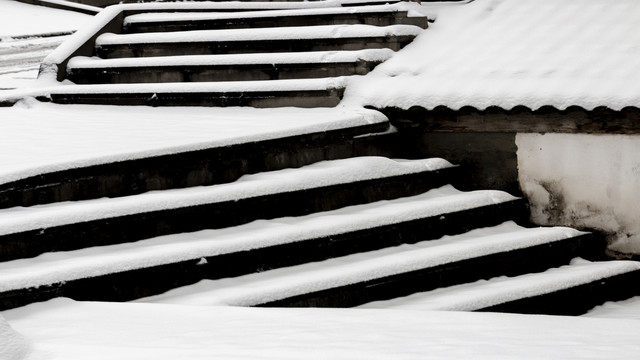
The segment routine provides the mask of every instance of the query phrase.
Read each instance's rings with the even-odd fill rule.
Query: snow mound
[[[4,318],[0,314],[0,359],[7,360],[16,360],[25,359],[30,351],[30,344],[23,336],[15,331]]]

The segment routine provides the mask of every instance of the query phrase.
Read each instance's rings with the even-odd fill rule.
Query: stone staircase
[[[456,309],[565,314],[579,314],[602,302],[638,295],[633,283],[640,279],[640,264],[629,261],[603,261],[604,242],[598,235],[567,228],[533,228],[528,222],[527,202],[502,191],[478,189],[456,190],[466,177],[465,169],[438,158],[401,160],[401,139],[385,118],[377,114],[377,120],[338,129],[60,171],[0,185],[0,309],[8,309],[61,296],[94,301],[139,301],[218,305],[263,306],[392,306],[410,303],[423,307]],[[95,36],[90,48],[105,58],[94,58],[80,52],[57,64],[64,77],[82,85],[64,85],[51,92],[49,100],[62,103],[86,103],[176,105],[334,106],[340,98],[336,95],[316,97],[307,102],[299,99],[307,89],[294,88],[291,81],[326,84],[325,76],[362,74],[410,40],[396,40],[402,31],[383,29],[384,36],[363,42],[364,34],[381,25],[421,31],[416,25],[396,24],[408,19],[405,14],[369,7],[315,11],[326,15],[310,21],[310,10],[285,12],[300,19],[284,25],[284,10],[227,14],[174,14],[146,13],[137,5],[135,14],[118,13],[120,33]],[[303,62],[291,48],[281,48],[281,57],[272,54],[246,55],[246,71],[231,67],[239,56],[200,53],[225,48],[218,43],[244,40],[236,33],[212,29],[228,20],[236,26],[283,26],[288,30],[266,34],[303,33],[298,24],[315,21],[316,33],[327,30],[323,39],[309,37],[304,41],[322,46],[311,50],[300,41],[297,50],[312,51]],[[329,34],[345,40],[342,26],[369,29],[359,35],[357,49],[341,47],[351,41],[340,40],[338,48],[327,48]],[[253,38],[247,46],[228,46],[238,52],[272,49],[267,44],[257,46]],[[191,53],[199,53],[168,61],[164,48]],[[200,33],[195,44],[188,44],[184,32]],[[157,33],[156,23],[168,24],[172,31]],[[128,59],[107,57],[126,54],[144,56]],[[263,95],[245,90],[254,86],[265,90]],[[356,25],[325,25],[326,18],[336,22]],[[279,89],[297,93],[290,96],[276,93]]]
[[[408,12],[388,6],[371,6],[354,8],[336,7],[313,9],[292,9],[230,12],[206,11],[174,13],[138,10],[128,16],[125,9],[119,15],[123,19],[109,31],[102,33],[83,46],[92,48],[85,56],[74,55],[66,59],[64,78],[79,84],[52,90],[46,99],[58,103],[176,106],[335,107],[340,101],[349,76],[365,75],[378,64],[409,43],[429,24],[425,16],[408,16]]]

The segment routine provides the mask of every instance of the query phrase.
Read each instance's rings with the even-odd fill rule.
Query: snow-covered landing
[[[415,196],[348,207],[304,216],[255,221],[251,223],[228,228],[164,236],[130,243],[46,254],[30,259],[22,259],[0,263],[0,291],[5,291],[51,284],[83,278],[213,256],[326,237],[430,217],[492,204],[513,199],[508,194],[492,191],[460,192],[448,186]],[[498,228],[477,231],[466,236],[459,236],[449,241],[483,235],[493,235],[497,232],[518,231],[523,229],[511,223]],[[538,230],[539,239],[544,237],[540,234],[552,234],[560,237],[573,235],[577,233],[568,229]],[[416,247],[410,246],[401,250],[410,250]],[[529,235],[533,234],[534,230],[529,230]]]
[[[386,118],[378,112],[361,109],[344,107],[316,109],[282,108],[276,109],[234,108],[170,108],[64,105],[46,104],[29,99],[9,108],[0,108],[0,183],[6,183],[42,173],[113,162],[265,140],[297,135],[386,122]]]
[[[378,67],[358,84],[351,84],[345,95],[345,101],[379,107],[394,106],[406,109],[414,105],[431,109],[442,104],[454,109],[471,106],[481,109],[494,105],[509,109],[520,104],[535,109],[547,104],[562,109],[574,105],[589,109],[599,106],[605,106],[617,110],[627,106],[639,106],[640,100],[640,33],[637,29],[640,22],[640,4],[635,0],[565,0],[477,0],[468,4],[440,9],[435,23],[412,43],[387,62]]]
[[[66,202],[28,207],[17,207],[0,210],[0,235],[8,234],[31,230],[140,213],[231,201],[248,198],[349,183],[360,181],[417,173],[452,167],[453,165],[442,159],[407,160],[397,161],[382,157],[360,157],[341,160],[324,161],[297,169],[288,169],[243,176],[235,182],[224,184],[149,192],[137,195],[115,198],[106,198],[74,202]],[[497,191],[487,191],[488,197],[496,202],[500,202],[514,199],[511,195]]]
[[[370,49],[347,51],[328,51],[281,53],[261,53],[239,54],[168,56],[129,58],[102,59],[95,57],[73,57],[68,64],[68,70],[100,67],[101,68],[132,67],[182,66],[230,65],[269,64],[298,64],[321,63],[354,62],[358,60],[371,61],[384,61],[390,58],[395,52],[385,47],[384,49]]]
[[[528,274],[510,278],[504,277],[482,280],[474,283],[458,285],[385,301],[372,302],[361,306],[363,308],[389,308],[400,309],[473,311],[516,300],[550,293],[589,283],[617,275],[640,270],[640,263],[632,261],[618,261],[590,262],[583,260],[575,259],[572,264],[558,268],[551,269],[541,273]]]
[[[175,289],[163,294],[139,300],[141,302],[151,302],[196,305],[225,305],[248,306],[265,303],[300,295],[409,272],[478,257],[555,242],[580,235],[580,232],[569,228],[539,228],[527,229],[510,222],[496,227],[474,230],[461,235],[446,236],[438,240],[433,240],[340,257],[318,262],[278,269],[231,278],[215,280],[204,280],[196,284]]]
[[[361,309],[270,309],[184,306],[152,304],[89,303],[59,299],[5,312],[4,316],[12,327],[29,340],[32,347],[31,359],[70,360],[155,359],[274,359],[281,360],[296,359],[493,359],[634,359],[640,351],[637,337],[640,332],[640,321],[504,314]]]

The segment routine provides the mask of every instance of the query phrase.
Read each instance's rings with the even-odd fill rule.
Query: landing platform
[[[0,108],[0,177],[0,184],[9,182],[44,173],[115,162],[275,139],[312,133],[317,133],[376,124],[384,124],[388,120],[380,113],[369,110],[343,107],[320,109],[281,108],[277,109],[234,108],[168,108],[68,105],[40,103],[32,99],[10,108]]]
[[[637,342],[640,320],[604,319],[483,313],[437,312],[396,310],[306,309],[280,309],[134,304],[80,303],[64,299],[52,301],[6,312],[2,314],[16,331],[32,341],[32,356],[43,355],[49,359],[174,359],[178,358],[201,359],[355,359],[486,359],[507,358],[530,359],[599,358],[635,358],[640,347]]]

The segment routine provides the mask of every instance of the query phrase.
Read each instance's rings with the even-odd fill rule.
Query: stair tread
[[[333,78],[292,79],[274,80],[208,82],[180,83],[147,83],[67,85],[60,86],[44,89],[50,94],[149,94],[156,94],[163,93],[168,94],[187,93],[191,94],[232,93],[265,92],[272,93],[298,91],[315,91],[331,89],[340,89],[345,88],[348,76]]]
[[[226,184],[149,192],[138,195],[116,198],[108,198],[33,206],[27,208],[19,207],[0,210],[0,235],[8,234],[94,220],[147,212],[187,207],[210,203],[217,203],[241,199],[336,185],[360,181],[431,171],[453,167],[450,163],[442,159],[402,160],[393,160],[381,157],[363,157],[338,160],[326,161],[296,169],[288,169],[244,176],[235,182]],[[496,192],[496,198],[509,199],[514,198],[506,193]]]
[[[385,12],[386,13],[396,13],[402,11],[400,6],[394,5],[379,5],[354,8],[345,8],[341,7],[323,8],[295,9],[271,10],[234,12],[230,13],[212,12],[183,12],[179,13],[169,12],[150,12],[131,15],[124,18],[124,27],[134,24],[140,24],[160,22],[166,23],[188,21],[195,21],[225,19],[244,19],[253,18],[274,17],[320,15],[346,14],[351,15]]]
[[[451,212],[485,206],[509,200],[513,198],[505,193],[493,191],[460,192],[449,185],[420,195],[347,207],[340,209],[296,217],[281,218],[270,220],[260,220],[234,227],[163,236],[129,243],[89,248],[64,252],[47,253],[34,258],[14,260],[0,263],[0,286],[0,291],[58,283],[63,281],[185,261],[297,242],[310,239],[327,237],[434,216],[445,216]],[[459,241],[483,233],[478,232],[452,237]],[[522,229],[514,224],[502,226],[507,230]],[[570,234],[579,233],[571,230],[561,230]],[[425,243],[422,248],[431,247]],[[454,242],[448,240],[439,243]]]
[[[446,236],[439,240],[433,240],[340,257],[318,262],[283,268],[231,278],[215,280],[204,280],[196,284],[172,290],[164,294],[142,299],[138,301],[177,303],[197,305],[228,305],[251,306],[355,283],[363,282],[455,262],[471,258],[558,241],[584,234],[576,230],[567,228],[523,228],[513,223],[506,223],[496,227],[474,230],[461,235]]]
[[[640,262],[619,260],[613,261],[591,262],[580,259],[575,259],[571,264],[557,268],[553,268],[541,273],[528,274],[512,277],[499,277],[487,280],[481,280],[473,283],[457,285],[389,300],[373,302],[360,306],[364,308],[387,308],[433,310],[473,311],[516,300],[547,294],[604,279],[613,276],[640,270]]]
[[[139,43],[144,44],[210,42],[255,41],[292,40],[354,38],[373,38],[391,36],[416,36],[424,30],[420,27],[412,25],[394,25],[383,27],[367,25],[324,25],[318,26],[279,28],[264,28],[240,29],[179,31],[175,32],[126,34],[120,34],[106,33],[98,36],[95,43],[97,47],[116,45],[122,45]]]
[[[282,53],[263,53],[204,55],[167,56],[126,58],[102,59],[95,57],[73,57],[68,64],[68,69],[130,67],[195,66],[228,65],[293,64],[323,63],[354,62],[359,60],[370,61],[385,61],[393,55],[394,51],[387,48],[381,49],[370,49],[347,51],[325,51]]]
[[[352,15],[355,17],[362,14],[378,14],[383,13],[390,14],[394,14],[407,11],[401,9],[397,6],[380,5],[355,8],[340,8],[342,7],[327,8],[293,9],[273,10],[230,12],[223,13],[219,12],[183,12],[179,13],[153,12],[144,13],[127,16],[124,20],[124,26],[139,25],[158,23],[187,22],[207,21],[214,20],[253,19],[283,17],[299,17],[330,15]]]

